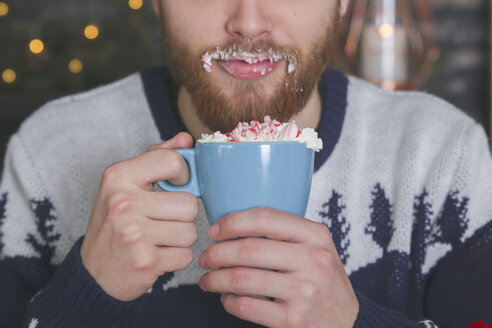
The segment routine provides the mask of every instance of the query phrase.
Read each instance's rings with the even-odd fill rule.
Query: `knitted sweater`
[[[355,327],[463,327],[478,320],[492,321],[492,161],[483,129],[460,111],[433,96],[415,92],[387,92],[358,79],[327,69],[319,85],[323,106],[322,119],[317,129],[325,148],[315,156],[315,170],[306,218],[323,223],[329,227],[334,242],[360,302],[360,308]],[[150,290],[135,301],[122,302],[112,298],[99,287],[81,263],[80,248],[102,173],[110,164],[141,154],[152,144],[168,139],[185,129],[177,113],[176,102],[177,87],[164,68],[151,68],[110,85],[48,103],[26,120],[9,142],[0,188],[0,327],[107,327],[249,327],[254,325],[227,314],[220,304],[220,295],[202,292],[196,283],[204,271],[198,266],[197,257],[212,243],[207,234],[208,222],[201,204],[197,221],[200,236],[194,246],[195,260],[186,270],[164,274]]]

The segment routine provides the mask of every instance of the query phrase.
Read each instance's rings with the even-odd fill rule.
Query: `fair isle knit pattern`
[[[326,147],[316,157],[312,188],[306,218],[327,225],[360,302],[360,310],[355,327],[462,327],[481,319],[486,323],[492,321],[491,281],[492,271],[492,162],[486,137],[481,127],[454,107],[432,96],[414,92],[387,92],[355,78],[327,69],[319,86],[323,100],[323,114],[318,130]],[[107,86],[51,102],[33,114],[10,140],[0,187],[0,327],[255,327],[226,313],[220,304],[219,295],[202,292],[196,284],[204,272],[197,263],[198,256],[212,243],[207,234],[208,222],[202,205],[197,220],[199,238],[194,246],[195,260],[187,270],[164,274],[149,292],[133,302],[121,302],[110,297],[95,282],[80,262],[80,247],[102,173],[111,164],[143,153],[150,145],[171,137],[184,128],[176,110],[176,86],[165,69],[152,68]]]

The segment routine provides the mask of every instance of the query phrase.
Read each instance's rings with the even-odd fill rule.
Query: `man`
[[[492,321],[490,300],[492,191],[492,164],[484,131],[458,110],[431,96],[415,93],[388,93],[359,80],[324,68],[330,56],[339,19],[344,13],[348,1],[234,0],[189,1],[155,0],[155,7],[162,23],[163,40],[172,71],[153,68],[97,90],[49,103],[26,121],[10,142],[1,186],[0,229],[2,321],[13,327],[23,320],[30,327],[246,327],[258,325],[276,327],[459,327],[479,320]],[[300,127],[316,127],[324,143],[324,150],[316,155],[313,183],[306,219],[266,207],[230,214],[209,228],[201,203],[188,193],[153,191],[153,183],[164,179],[180,186],[188,181],[188,165],[173,149],[190,147],[202,133],[231,130],[237,122],[263,118],[266,114],[283,122],[294,118]]]

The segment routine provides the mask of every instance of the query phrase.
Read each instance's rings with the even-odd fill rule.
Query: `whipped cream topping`
[[[212,60],[219,60],[223,61],[234,60],[244,61],[249,64],[255,64],[264,61],[277,62],[283,60],[287,61],[288,64],[287,71],[289,75],[297,69],[297,58],[287,50],[277,51],[270,48],[265,52],[258,48],[255,52],[250,52],[242,49],[233,44],[232,46],[225,49],[221,49],[217,46],[215,50],[209,53],[208,50],[202,57],[203,67],[205,71],[210,72],[212,71]]]
[[[322,139],[318,137],[317,132],[311,128],[307,128],[300,130],[297,126],[294,120],[287,123],[281,123],[276,120],[272,120],[269,116],[265,116],[263,124],[256,120],[251,121],[251,123],[244,122],[240,122],[231,132],[223,134],[218,131],[213,134],[202,134],[202,138],[197,142],[206,143],[239,142],[264,142],[287,141],[295,141],[305,143],[307,147],[316,151],[320,151],[323,146]]]

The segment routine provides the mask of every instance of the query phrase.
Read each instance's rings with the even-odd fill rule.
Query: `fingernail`
[[[202,253],[199,258],[198,264],[199,262],[200,267],[204,268],[205,264],[205,256],[203,254],[205,253]]]
[[[213,239],[213,237],[217,237],[219,233],[219,225],[217,224],[215,224],[211,226],[209,230],[209,234]]]

